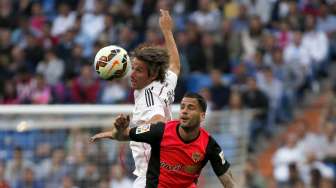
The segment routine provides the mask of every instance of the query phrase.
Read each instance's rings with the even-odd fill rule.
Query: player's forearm
[[[95,135],[94,138],[97,139],[104,139],[102,138],[114,139],[113,136],[113,131],[105,131],[107,132],[102,132]]]
[[[232,175],[231,171],[229,169],[228,171],[219,177],[220,181],[224,188],[233,188],[237,187]]]
[[[118,131],[113,135],[114,139],[118,140],[119,141],[126,141],[130,140],[129,136],[130,128],[129,128],[124,129],[126,130]]]
[[[175,72],[175,73],[179,74],[180,70],[180,60],[178,51],[173,34],[171,30],[162,30],[165,41],[166,47],[168,51],[169,55],[169,68]]]

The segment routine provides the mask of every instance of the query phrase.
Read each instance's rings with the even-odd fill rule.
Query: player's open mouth
[[[184,117],[179,118],[181,119],[181,121],[185,122],[186,121],[190,118]]]

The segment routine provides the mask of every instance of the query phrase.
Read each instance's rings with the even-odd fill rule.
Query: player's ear
[[[200,114],[201,118],[201,121],[204,121],[205,119],[205,112],[201,112]]]
[[[150,80],[154,81],[155,80],[156,80],[158,76],[158,72],[153,72],[150,76]]]

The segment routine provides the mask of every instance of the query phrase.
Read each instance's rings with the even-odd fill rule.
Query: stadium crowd
[[[320,79],[329,76],[328,67],[336,57],[336,1],[329,0],[167,0],[0,0],[0,104],[117,104],[132,103],[133,97],[127,80],[104,81],[98,78],[92,66],[94,55],[101,47],[112,44],[118,45],[130,52],[139,44],[145,42],[162,45],[163,41],[158,25],[158,9],[169,9],[175,21],[175,35],[182,65],[182,73],[177,85],[175,102],[179,102],[185,91],[197,91],[207,98],[210,110],[218,110],[248,108],[258,109],[252,120],[250,127],[250,143],[254,143],[260,135],[270,137],[275,134],[277,123],[287,123],[293,119],[295,106],[301,102],[307,91],[318,93],[320,89]],[[98,161],[93,162],[86,156],[63,156],[70,150],[54,143],[46,146],[31,146],[26,143],[18,144],[21,148],[9,148],[11,154],[2,160],[14,162],[0,163],[0,188],[9,168],[15,168],[15,160],[21,160],[22,168],[16,172],[26,171],[25,175],[12,182],[6,182],[12,187],[20,187],[20,182],[41,179],[37,184],[63,182],[64,187],[71,187],[74,182],[80,187],[90,187],[82,177],[97,178],[95,174]],[[67,177],[64,168],[77,169],[76,177]],[[65,158],[74,160],[72,165],[60,165]],[[109,186],[107,180],[112,179],[108,176],[103,178],[104,182],[98,183],[103,187]],[[56,180],[46,180],[48,173],[55,173]],[[66,141],[71,133],[57,133],[58,138],[63,136]],[[105,170],[107,174],[121,167],[117,165]],[[286,179],[277,179],[280,187],[288,180],[288,175]],[[31,165],[42,168],[33,173]],[[21,159],[23,150],[29,161]],[[255,151],[254,144],[250,144],[249,151]],[[3,136],[0,140],[0,145],[7,142]],[[279,158],[275,157],[274,161],[275,167]],[[34,135],[38,138],[43,140],[43,136]],[[111,164],[117,159],[110,159]],[[309,178],[302,180],[307,183]]]

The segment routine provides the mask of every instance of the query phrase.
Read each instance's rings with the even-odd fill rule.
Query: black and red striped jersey
[[[194,140],[186,142],[181,137],[178,131],[179,125],[179,121],[170,121],[166,123],[160,123],[149,125],[144,125],[131,129],[129,135],[131,140],[139,142],[145,142],[151,145],[152,149],[146,176],[146,188],[189,188],[196,187],[195,183],[196,183],[202,169],[208,161],[210,161],[216,175],[220,176],[226,172],[230,165],[224,158],[224,153],[214,139],[210,136],[208,132],[202,128],[200,128],[200,134]]]

